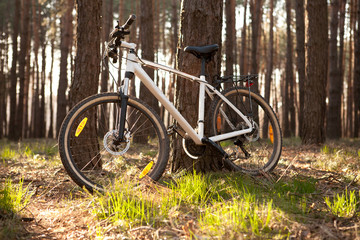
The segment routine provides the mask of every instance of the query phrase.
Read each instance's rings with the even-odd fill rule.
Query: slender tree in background
[[[259,70],[258,54],[259,38],[261,26],[261,20],[262,12],[263,0],[250,0],[251,23],[251,28],[252,32],[251,39],[251,74],[258,74]],[[259,92],[259,87],[256,80],[256,82],[254,88],[254,92]]]
[[[274,30],[273,32],[274,24],[274,16],[273,16],[275,4],[274,5],[274,0],[270,0],[270,9],[269,16],[270,20],[269,33],[269,38],[267,52],[267,63],[265,79],[265,99],[269,104],[270,102],[270,91],[272,79],[273,68],[274,48]],[[263,125],[263,134],[264,136],[268,136],[268,119],[265,119],[265,123]]]
[[[344,64],[345,60],[344,47],[344,42],[345,22],[346,8],[347,0],[340,0],[340,4],[339,29],[339,53],[338,60],[339,76],[341,80],[341,87],[343,90],[344,80]],[[342,132],[342,137],[344,134],[344,129],[345,124],[343,112],[344,112],[344,95],[342,90],[341,100],[342,104],[341,108],[342,108],[341,112],[342,122],[341,120],[342,126],[341,124]]]
[[[226,0],[225,3],[226,28],[225,50],[226,50],[225,54],[226,56],[225,75],[229,76],[234,74],[233,73],[233,68],[235,60],[235,47],[236,43],[235,41],[236,37],[235,24],[235,0]],[[231,82],[227,85],[231,86]],[[225,88],[227,88],[226,85]]]
[[[40,40],[40,18],[38,10],[37,12],[38,6],[38,0],[32,0],[32,18],[33,38],[33,42],[34,64],[34,69],[33,88],[33,99],[31,109],[32,107],[32,113],[38,113],[31,115],[31,134],[30,132],[31,137],[40,138],[40,132],[42,127],[38,126],[40,122],[40,113],[39,109],[40,93],[40,76],[39,63],[39,59],[38,54],[39,56]]]
[[[53,122],[54,117],[53,110],[53,93],[52,89],[53,83],[53,76],[54,58],[54,50],[55,46],[54,41],[55,43],[55,37],[54,37],[50,39],[51,51],[51,61],[50,65],[49,82],[49,87],[50,91],[49,100],[50,98],[49,104],[49,108],[50,116],[48,134],[48,138],[53,138],[54,136],[54,126]]]
[[[29,59],[27,59],[28,55],[28,46],[30,18],[30,1],[26,0],[23,0],[21,8],[21,30],[20,35],[21,39],[20,42],[19,65],[19,75],[20,85],[18,103],[17,107],[16,120],[16,130],[15,139],[20,139],[23,135],[24,108],[26,102],[25,95],[26,97],[25,90],[26,84],[25,80],[26,76],[25,68]]]
[[[357,3],[357,15],[355,37],[354,42],[355,40],[355,53],[354,82],[354,117],[355,121],[354,128],[354,137],[358,138],[360,134],[360,119],[360,67],[360,0],[358,0]]]
[[[110,27],[112,27],[113,17],[113,0],[105,0],[107,1],[103,1],[103,8],[102,21],[103,19],[102,35],[103,37],[102,42],[108,41],[109,35],[111,30]],[[100,91],[101,92],[107,92],[108,90],[109,73],[105,66],[104,65],[101,72]],[[108,66],[108,58],[104,58],[104,64]],[[104,49],[104,43],[103,45],[103,51]]]
[[[330,35],[329,48],[329,101],[327,114],[326,129],[326,134],[327,138],[333,139],[337,139],[341,137],[341,101],[342,85],[342,81],[341,77],[339,73],[338,58],[338,43],[337,39],[338,37],[339,13],[339,9],[340,5],[338,0],[332,0],[331,5]]]
[[[286,0],[286,15],[287,15],[286,19],[287,25],[286,29],[287,35],[287,45],[286,56],[285,79],[284,90],[283,103],[283,133],[284,137],[289,137],[295,135],[295,117],[294,94],[294,85],[293,62],[293,47],[291,27],[291,0]]]
[[[141,54],[142,58],[150,61],[154,61],[154,27],[153,10],[153,6],[152,1],[148,0],[141,0],[140,28],[140,36]],[[146,102],[158,113],[160,113],[160,108],[159,110],[158,102],[148,89],[141,82],[140,87],[140,98]],[[147,68],[145,70],[148,75],[154,80],[154,70]]]
[[[195,45],[199,46],[211,44],[221,44],[222,15],[223,11],[223,1],[192,0],[182,0],[179,44],[179,48],[177,54],[177,66],[180,71],[185,71],[190,74],[199,75],[201,66],[200,60],[182,50],[189,45]],[[180,112],[189,122],[194,128],[197,124],[197,106],[198,94],[198,84],[182,79],[177,79],[176,83],[175,104]],[[219,169],[222,164],[221,159],[206,155],[194,161],[186,155],[182,148],[182,138],[178,136],[173,142],[173,159],[172,170],[175,171],[184,168],[191,171],[193,168],[197,171],[206,171]],[[207,64],[206,70],[207,78],[210,82],[215,75],[220,73],[221,57],[221,49],[219,49],[213,60]]]
[[[239,58],[240,70],[240,74],[243,75],[247,74],[248,73],[246,61],[247,39],[247,25],[246,21],[247,17],[247,6],[248,0],[244,0],[244,12],[243,27],[241,33],[241,51],[239,55],[240,59]]]
[[[299,126],[298,128],[299,136],[302,136],[302,131],[304,103],[304,98],[305,66],[305,17],[304,0],[297,0],[295,9],[296,11],[296,49],[297,57],[296,59],[298,76],[299,86],[299,105],[298,118]]]
[[[11,78],[10,94],[9,92],[10,98],[10,110],[9,133],[9,139],[14,140],[16,140],[16,124],[15,126],[16,120],[16,99],[17,77],[17,70],[18,48],[18,38],[19,32],[20,10],[20,0],[16,0],[14,1],[13,1],[15,5],[13,22],[12,45],[12,62],[10,80]]]
[[[58,96],[57,101],[57,105],[56,128],[56,135],[58,135],[61,124],[66,115],[68,103],[66,95],[67,90],[68,86],[68,59],[70,48],[71,40],[73,36],[73,31],[72,22],[73,18],[72,13],[74,4],[74,0],[65,0],[65,6],[64,4],[65,11],[62,16],[60,20],[61,35],[60,36],[60,49],[61,53],[60,62],[60,74],[58,90],[57,95]]]
[[[306,89],[304,97],[304,108],[303,133],[302,142],[305,144],[317,144],[325,142],[325,130],[324,125],[326,106],[326,88],[328,64],[328,25],[327,0],[316,0],[318,1],[307,0],[306,7],[307,14],[306,59],[306,75],[304,87]]]
[[[46,136],[46,122],[45,118],[46,114],[45,94],[46,74],[46,42],[45,37],[46,32],[45,27],[41,25],[41,21],[40,24],[40,29],[41,33],[40,35],[40,39],[42,50],[42,59],[41,80],[40,100],[39,107],[39,121],[38,125],[40,130],[39,133],[39,137],[41,138],[45,138]]]
[[[353,103],[353,73],[354,67],[353,69],[354,53],[354,31],[353,31],[355,27],[355,1],[357,0],[350,0],[349,8],[350,16],[349,26],[348,55],[348,65],[347,63],[348,68],[347,83],[346,110],[345,117],[346,121],[345,130],[345,136],[350,137],[352,137],[354,132],[353,129],[353,110],[354,112]]]

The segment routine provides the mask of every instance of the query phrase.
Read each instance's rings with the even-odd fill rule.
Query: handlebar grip
[[[136,17],[137,16],[133,14],[131,15],[130,15],[126,22],[122,27],[124,28],[122,29],[128,29],[133,22],[135,21]]]

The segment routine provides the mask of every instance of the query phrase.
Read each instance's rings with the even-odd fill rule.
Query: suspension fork
[[[120,105],[121,111],[120,109],[119,119],[117,142],[122,142],[125,140],[124,137],[125,126],[127,110],[127,106],[129,97],[128,95],[129,81],[134,79],[134,73],[132,72],[127,71],[126,73],[125,71],[125,77],[123,81],[124,81],[122,87],[120,87],[119,92],[120,97],[121,101]]]

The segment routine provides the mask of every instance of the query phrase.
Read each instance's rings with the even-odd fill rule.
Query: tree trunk
[[[23,103],[24,101],[23,108],[23,117],[22,136],[24,138],[28,138],[30,133],[29,120],[29,91],[30,85],[31,65],[30,67],[31,59],[31,33],[29,30],[29,36],[27,39],[27,47],[26,62],[25,75],[24,92],[24,96]]]
[[[352,137],[353,135],[353,92],[354,94],[353,87],[353,67],[354,59],[353,32],[355,25],[355,0],[351,0],[350,3],[350,24],[349,22],[350,27],[349,32],[350,32],[349,37],[349,48],[348,67],[347,88],[347,97],[346,104],[347,102],[346,113],[346,136],[348,137]]]
[[[354,117],[355,121],[354,126],[354,138],[358,138],[360,134],[360,119],[360,67],[360,0],[358,0],[357,5],[357,24],[354,26],[357,26],[354,39],[355,45],[354,74],[354,88],[353,86],[354,92],[353,90],[354,98]]]
[[[32,123],[31,121],[32,131],[32,137],[39,138],[40,136],[41,126],[39,126],[40,120],[39,115],[40,111],[39,106],[40,108],[39,100],[40,102],[40,75],[39,77],[40,72],[39,70],[38,55],[40,44],[40,40],[39,33],[40,35],[39,22],[39,16],[37,12],[37,4],[38,4],[37,0],[32,0],[32,15],[33,25],[32,23],[33,31],[33,40],[34,44],[33,48],[34,54],[34,74],[35,78],[33,78],[34,83],[33,100],[33,108],[32,106],[33,111],[31,113],[31,117]]]
[[[195,45],[199,46],[218,43],[221,47],[221,34],[222,24],[223,2],[221,1],[189,0],[182,0],[180,32],[179,48],[177,54],[177,66],[180,71],[185,71],[190,74],[199,75],[201,66],[200,60],[190,54],[183,51],[184,47],[191,45]],[[181,137],[177,136],[173,143],[173,157],[172,170],[176,171],[181,169],[201,171],[219,170],[222,164],[222,160],[211,152],[205,152],[205,156],[201,157],[195,161],[186,155],[182,148],[182,141]],[[177,78],[176,82],[175,105],[182,115],[187,119],[191,126],[195,127],[197,123],[198,95],[198,84],[182,79]],[[220,73],[221,57],[221,49],[219,49],[213,60],[207,64],[206,69],[207,78],[210,83],[215,75]],[[193,24],[197,22],[202,24]]]
[[[102,17],[103,23],[102,31],[103,37],[102,42],[107,41],[108,41],[109,36],[110,32],[110,27],[112,26],[113,16],[113,0],[107,0],[103,2],[103,13]],[[106,67],[104,66],[103,66],[101,74],[100,92],[107,92],[108,90],[109,73]],[[104,61],[107,66],[108,64],[108,58],[104,58],[106,59]],[[103,45],[103,52],[104,50],[104,43]]]
[[[41,28],[41,32],[42,52],[42,61],[41,80],[41,86],[40,97],[41,95],[40,104],[40,111],[39,115],[40,115],[39,119],[40,133],[39,137],[41,138],[45,138],[46,136],[46,123],[45,116],[46,118],[45,101],[45,92],[46,72],[46,45],[45,36],[46,32],[44,28],[42,26]]]
[[[241,34],[241,49],[239,62],[240,66],[240,74],[243,75],[247,74],[248,73],[246,61],[247,51],[247,25],[246,21],[247,17],[247,4],[248,0],[245,0],[244,3],[244,13],[243,26]]]
[[[307,0],[306,11],[307,9],[307,16],[306,57],[307,61],[306,70],[306,77],[304,86],[306,90],[304,97],[304,104],[303,135],[302,140],[303,144],[319,144],[325,142],[325,132],[324,125],[326,106],[326,85],[328,65],[328,25],[327,0],[316,0],[318,1]]]
[[[54,51],[55,45],[54,47],[55,37],[53,37],[50,42],[51,42],[51,60],[49,78],[49,89],[50,87],[49,106],[50,118],[48,134],[48,138],[53,138],[54,136],[54,127],[53,123],[54,121],[53,102],[53,93],[52,89],[53,83],[53,74],[54,56]]]
[[[274,18],[273,14],[274,10],[274,0],[270,0],[270,11],[269,15],[270,20],[269,33],[269,39],[267,53],[267,63],[265,81],[265,99],[270,105],[270,93],[272,78],[273,67],[274,49],[274,34],[273,30],[274,24]],[[266,119],[263,126],[263,134],[264,136],[268,136],[268,119]]]
[[[304,95],[305,89],[304,91],[305,71],[305,19],[304,0],[297,0],[296,3],[296,39],[297,67],[299,82],[299,104],[298,119],[299,125],[298,129],[299,135],[302,138],[303,115],[304,107]]]
[[[76,0],[77,20],[77,29],[75,67],[74,78],[70,86],[69,101],[70,105],[73,106],[83,99],[98,92],[99,77],[100,71],[100,65],[101,57],[100,52],[101,30],[101,18],[102,0],[96,0],[91,1],[83,0]],[[90,139],[96,139],[88,141],[96,141],[95,143],[89,142],[89,144],[83,144],[85,149],[81,149],[81,151],[88,151],[90,155],[98,151],[99,147],[95,136],[86,136]],[[89,122],[89,127],[96,129],[96,125],[95,116],[88,118],[95,120]],[[84,158],[75,159],[75,160],[80,168],[86,164],[82,162]],[[96,146],[95,149],[87,149],[87,146]],[[101,162],[96,167],[101,167]],[[96,156],[88,156],[92,158],[96,158]]]
[[[344,136],[344,132],[345,120],[343,112],[344,112],[344,96],[343,92],[344,70],[344,61],[345,57],[344,52],[344,36],[345,20],[346,6],[347,0],[340,0],[341,4],[340,3],[340,8],[339,29],[339,56],[338,60],[339,74],[341,81],[341,90],[342,88],[341,97],[341,113],[340,111],[342,122],[341,128],[342,134],[342,136]]]
[[[142,58],[150,61],[154,61],[154,30],[153,9],[153,5],[151,0],[141,0],[140,28],[140,34],[141,54]],[[157,100],[145,86],[141,82],[140,87],[140,98],[146,102],[158,113],[160,113],[160,111]],[[149,68],[144,69],[148,75],[154,80],[154,70]]]
[[[332,0],[331,5],[330,35],[329,48],[329,102],[327,114],[326,131],[327,138],[332,139],[337,139],[341,138],[341,106],[342,80],[339,73],[337,39],[338,35],[339,5],[339,0]]]
[[[29,12],[30,8],[30,2],[27,0],[23,0],[21,8],[21,32],[20,36],[21,38],[20,42],[19,71],[20,86],[19,95],[19,102],[17,106],[15,125],[16,126],[15,139],[17,140],[21,138],[23,129],[24,101],[25,79],[26,56],[27,56],[28,48],[29,28],[30,16]]]
[[[287,109],[283,113],[285,122],[284,127],[284,137],[290,137],[295,135],[295,117],[294,94],[294,89],[293,62],[292,57],[293,49],[293,45],[291,27],[291,0],[286,0],[286,12],[287,16],[286,20],[287,24],[286,30],[287,34],[287,41],[286,62],[286,66],[285,73],[286,71],[285,84],[285,94],[286,98],[285,105],[286,105],[285,109]]]
[[[70,49],[71,41],[73,36],[72,29],[73,31],[72,22],[73,18],[72,13],[74,4],[73,0],[66,0],[66,5],[64,6],[65,10],[60,20],[61,35],[60,46],[61,55],[60,58],[60,73],[58,90],[57,97],[58,95],[57,104],[56,129],[56,135],[58,135],[61,124],[66,115],[68,103],[66,93],[68,86],[68,58]],[[89,28],[90,27],[85,27],[82,31]]]
[[[19,60],[19,73],[20,85],[18,103],[17,107],[16,120],[16,125],[15,123],[16,128],[15,139],[17,140],[22,137],[23,127],[24,104],[25,98],[24,100],[25,94],[25,70],[27,61],[26,56],[27,58],[28,46],[29,30],[30,16],[29,12],[30,8],[30,1],[26,0],[23,0],[21,8],[21,34]]]
[[[14,140],[16,140],[16,133],[17,129],[16,120],[16,102],[17,76],[17,70],[18,48],[18,38],[19,32],[20,10],[20,0],[15,0],[14,18],[13,22],[12,47],[12,63],[11,72],[10,79],[11,77],[10,96],[10,110],[9,133],[9,139]]]
[[[176,54],[178,42],[178,1],[176,0],[172,0],[172,11],[171,22],[172,34],[171,55],[171,59],[175,59],[174,58]],[[176,62],[175,61],[170,64],[176,64]]]
[[[250,9],[252,22],[251,23],[252,34],[251,41],[251,74],[257,74],[259,71],[258,52],[259,38],[261,26],[261,16],[262,11],[261,11],[263,3],[263,0],[250,0]],[[259,92],[259,89],[258,82],[256,79],[255,88],[255,92]]]
[[[233,75],[233,69],[235,58],[235,44],[236,44],[234,40],[236,38],[235,25],[235,0],[226,0],[225,3],[226,25],[226,33],[225,46],[226,54],[225,52],[226,57],[225,74],[226,75],[228,76]],[[225,85],[225,88],[230,87],[233,85],[230,83]]]

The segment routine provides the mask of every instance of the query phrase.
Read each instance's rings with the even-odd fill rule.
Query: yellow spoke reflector
[[[270,141],[273,143],[274,142],[273,129],[271,125],[269,125],[269,128],[268,126]]]
[[[139,177],[139,179],[143,178],[150,170],[152,168],[154,161],[150,161],[140,174]]]
[[[86,124],[88,119],[86,116],[80,123],[77,128],[75,133],[75,137],[78,137],[82,131]]]

